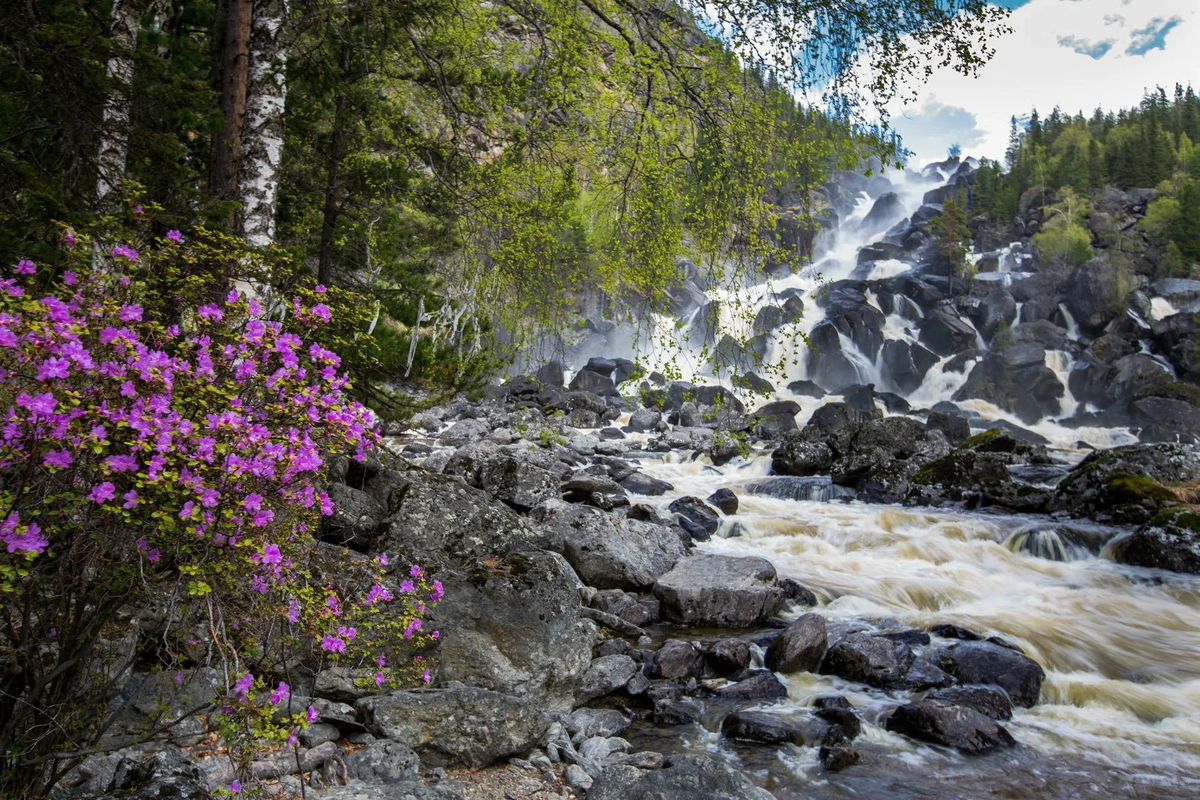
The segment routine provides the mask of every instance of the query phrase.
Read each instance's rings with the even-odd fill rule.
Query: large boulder
[[[941,670],[922,659],[917,658],[908,645],[890,638],[862,633],[851,633],[830,647],[820,666],[820,673],[835,675],[844,679],[883,689],[909,689],[916,690],[949,686],[954,681]]]
[[[824,320],[816,324],[809,335],[809,346],[807,356],[807,372],[813,381],[825,391],[834,392],[844,386],[859,382],[860,378],[859,370],[847,355],[843,352],[839,332],[832,322]]]
[[[782,475],[806,477],[816,475],[827,474],[834,458],[832,450],[823,442],[813,442],[798,434],[787,436],[772,455],[772,473]]]
[[[1014,705],[1029,708],[1036,704],[1045,675],[1041,666],[1020,651],[989,641],[963,641],[950,645],[932,657],[937,666],[964,684],[985,684],[997,686],[1004,690]]]
[[[588,507],[568,504],[561,501],[548,501],[534,510],[531,518],[540,524],[543,531],[542,545],[556,552],[561,552],[586,584],[601,589],[648,589],[663,574],[670,570],[686,552],[678,535],[668,527],[647,522],[616,517]]]
[[[1015,741],[1005,728],[989,717],[968,706],[956,705],[941,700],[925,699],[899,706],[886,721],[887,729],[922,741],[954,748],[962,752],[973,754],[985,753],[1000,747],[1010,747],[1015,745]]]
[[[1063,286],[1064,305],[1081,329],[1090,333],[1100,332],[1123,308],[1125,298],[1117,296],[1120,290],[1118,269],[1104,255],[1089,261],[1075,269]]]
[[[513,697],[478,688],[456,685],[445,688],[408,690],[360,699],[356,707],[369,731],[382,738],[403,742],[416,751],[424,763],[436,766],[462,766],[478,769],[510,756],[530,750],[550,726],[552,719],[532,704]]]
[[[827,646],[827,634],[824,616],[809,612],[799,618],[780,633],[771,643],[766,653],[765,660],[766,666],[773,671],[786,673],[801,672],[815,672],[820,665]]]
[[[397,555],[399,564],[419,564],[445,585],[445,597],[432,611],[429,622],[441,629],[439,681],[457,681],[532,700],[548,710],[568,709],[590,660],[594,634],[592,625],[579,614],[581,583],[563,556],[537,548],[530,526],[510,509],[457,480],[415,468],[403,471],[383,470],[370,488],[390,512],[378,541],[380,549]]]
[[[596,779],[587,793],[588,800],[773,800],[772,794],[756,786],[746,777],[721,761],[708,756],[692,755],[679,755],[670,757],[664,769],[646,772],[630,766],[615,766],[606,768]]]
[[[1164,444],[1129,445],[1094,452],[1073,468],[1057,485],[1050,509],[1117,523],[1145,523],[1161,510],[1177,503],[1179,498],[1169,487],[1200,480],[1200,445]]]
[[[921,327],[919,338],[920,343],[929,350],[940,356],[951,356],[976,346],[978,335],[975,329],[968,323],[947,311],[939,309],[927,316]]]
[[[1161,513],[1131,534],[1115,541],[1111,548],[1112,559],[1120,563],[1136,566],[1163,569],[1175,572],[1200,575],[1200,514],[1185,509],[1171,509]]]
[[[333,515],[325,518],[322,524],[322,540],[358,549],[368,547],[373,540],[386,514],[385,510],[375,498],[366,492],[338,483],[333,483],[328,486],[327,491],[335,506]]]
[[[889,340],[882,347],[882,376],[885,382],[903,394],[907,395],[916,390],[922,383],[928,371],[938,360],[937,356],[924,347],[901,340]]]
[[[519,510],[527,511],[546,499],[559,496],[559,480],[550,470],[537,464],[528,452],[502,448],[494,457],[481,460],[477,473],[477,485],[494,498],[502,501]]]
[[[764,621],[779,611],[786,599],[785,590],[779,584],[774,566],[763,558],[704,555],[682,558],[672,570],[659,578],[654,587],[654,596],[661,601],[663,616],[670,621],[686,625],[718,627],[747,627]]]

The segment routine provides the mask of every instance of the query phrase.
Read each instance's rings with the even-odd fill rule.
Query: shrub
[[[323,578],[312,533],[334,506],[322,489],[325,458],[340,452],[361,459],[377,441],[370,412],[349,397],[338,356],[310,339],[331,317],[326,303],[293,301],[285,324],[268,316],[257,301],[236,291],[191,310],[174,309],[177,321],[163,322],[145,306],[145,261],[182,252],[183,237],[174,230],[144,255],[124,244],[106,248],[94,265],[90,248],[67,235],[68,253],[60,271],[22,261],[0,287],[0,500],[0,755],[0,794],[27,796],[46,792],[105,733],[120,710],[107,703],[133,664],[171,673],[189,667],[215,667],[223,677],[211,719],[223,734],[235,768],[244,771],[256,748],[271,740],[295,742],[296,730],[312,719],[312,710],[280,715],[297,664],[332,661],[370,667],[363,680],[390,686],[429,672],[411,655],[437,635],[422,631],[421,616],[442,593],[413,565],[401,582],[388,579],[386,559],[359,559],[337,585]],[[111,644],[136,634],[147,618],[161,619],[131,654]]]
[[[1071,266],[1078,266],[1091,259],[1094,255],[1088,231],[1078,224],[1065,222],[1059,218],[1047,223],[1044,228],[1031,239],[1041,261],[1045,263],[1061,263]]]

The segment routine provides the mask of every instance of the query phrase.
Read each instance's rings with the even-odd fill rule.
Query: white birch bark
[[[134,68],[134,55],[141,16],[147,6],[148,0],[113,0],[110,33],[114,47],[113,55],[107,60],[106,73],[111,87],[103,108],[98,156],[98,171],[96,192],[97,204],[101,209],[120,188],[125,176],[129,142],[131,110],[131,86]]]
[[[279,181],[279,172],[284,143],[284,112],[286,100],[286,73],[287,51],[284,39],[290,0],[254,0],[252,22],[245,125],[242,141],[241,177],[238,184],[241,202],[240,220],[243,236],[250,245],[260,247],[271,244],[275,233],[275,218]]]

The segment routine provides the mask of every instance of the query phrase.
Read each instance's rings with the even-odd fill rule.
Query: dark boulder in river
[[[903,705],[896,709],[886,722],[886,729],[920,740],[954,748],[962,752],[974,754],[985,753],[1000,747],[1010,747],[1015,745],[1015,741],[1005,728],[989,717],[972,708],[962,705],[955,705],[941,700],[926,699]]]
[[[1163,569],[1181,573],[1200,574],[1200,514],[1187,509],[1171,509],[1160,513],[1149,522],[1130,535],[1114,542],[1111,550],[1113,559],[1120,563],[1137,566]]]

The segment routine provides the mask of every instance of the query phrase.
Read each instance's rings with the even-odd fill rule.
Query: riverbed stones
[[[1005,692],[986,686],[971,685],[973,686],[956,686],[939,690],[928,695],[928,699],[938,700],[957,705],[972,708],[990,718],[999,721],[1009,720],[1012,716],[1012,704]]]
[[[660,577],[654,585],[654,596],[662,602],[662,614],[667,620],[684,625],[739,628],[761,623],[778,612],[787,598],[778,582],[774,566],[763,558],[708,555],[684,557],[668,572]]]
[[[749,666],[751,659],[751,651],[748,643],[738,639],[721,639],[708,643],[703,649],[704,655],[709,667],[717,674],[723,676],[733,674],[745,669]]]
[[[827,635],[824,617],[814,613],[809,613],[802,616],[786,628],[773,640],[766,653],[765,660],[766,666],[773,671],[787,673],[816,671],[820,665],[827,646]]]
[[[411,748],[399,741],[387,740],[380,740],[369,744],[346,758],[347,775],[367,783],[393,784],[416,780],[419,776],[420,760],[418,756]]]
[[[770,670],[755,670],[746,675],[742,679],[718,688],[715,692],[716,696],[728,700],[751,701],[767,701],[783,699],[787,697],[787,688]]]
[[[551,719],[531,704],[517,698],[478,688],[457,685],[441,689],[406,690],[359,700],[355,706],[370,731],[381,738],[404,742],[415,750],[424,763],[435,766],[465,766],[476,770],[503,758],[530,750],[550,725]]]
[[[806,715],[792,718],[788,718],[768,713],[749,711],[739,711],[727,715],[720,726],[723,737],[766,744],[779,744],[788,743],[800,746],[820,744],[828,740],[831,732],[831,726],[822,720]]]
[[[1045,673],[1041,666],[1019,651],[988,641],[963,641],[948,646],[933,656],[933,660],[942,670],[958,679],[962,684],[984,684],[995,685],[1004,690],[1014,705],[1029,708],[1037,703]]]
[[[671,756],[663,769],[647,772],[628,766],[616,766],[605,769],[588,790],[588,800],[704,800],[773,800],[773,795],[755,785],[744,775],[720,761],[708,756],[688,755]]]
[[[668,508],[673,513],[687,520],[703,531],[704,537],[697,536],[693,533],[694,538],[709,538],[716,533],[720,525],[720,519],[716,511],[703,501],[696,497],[686,496],[672,501]]]
[[[985,753],[998,748],[1015,746],[1015,741],[1005,728],[989,717],[970,707],[952,704],[941,700],[926,699],[903,705],[897,708],[886,722],[886,729],[923,741],[954,748],[964,753],[977,754]]]
[[[716,491],[707,498],[707,503],[716,508],[722,513],[726,515],[736,514],[739,506],[739,502],[735,493],[731,490],[727,488],[721,488]]]
[[[705,662],[702,652],[692,643],[677,639],[670,639],[665,642],[655,655],[654,666],[659,677],[668,680],[685,680],[689,678],[700,678],[703,674]]]

